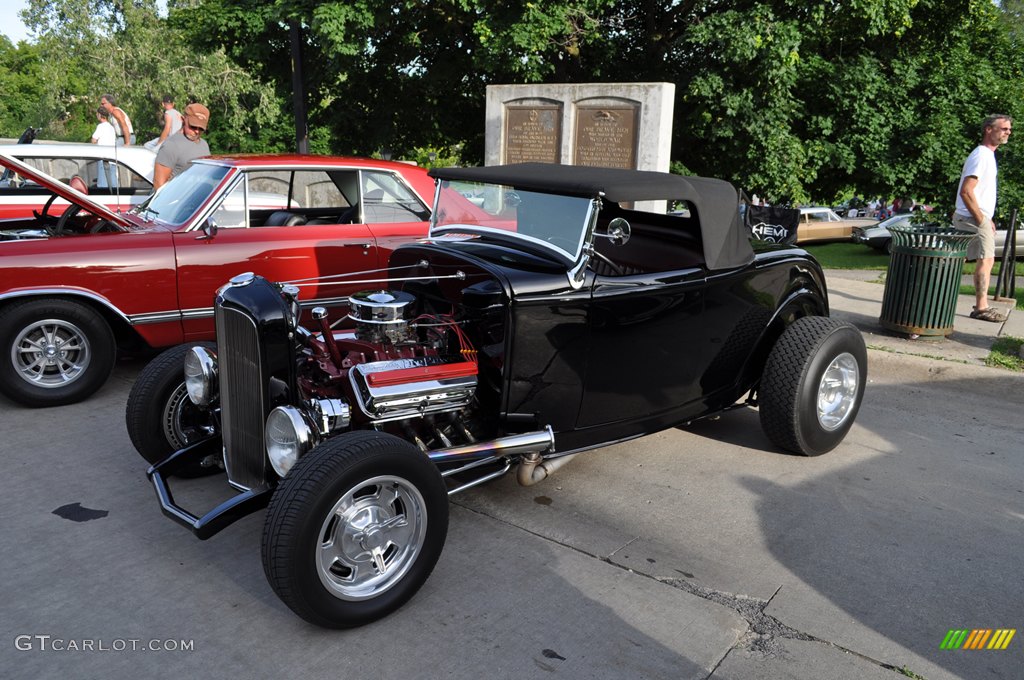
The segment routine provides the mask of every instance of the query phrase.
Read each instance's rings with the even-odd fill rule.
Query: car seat
[[[264,223],[264,226],[298,226],[306,224],[307,220],[304,216],[287,211],[275,211],[269,215]]]

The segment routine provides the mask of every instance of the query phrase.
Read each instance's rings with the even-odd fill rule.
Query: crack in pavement
[[[696,584],[684,578],[660,577],[645,573],[613,561],[612,556],[641,537],[631,539],[608,555],[599,555],[515,523],[510,520],[495,516],[484,510],[473,508],[453,500],[453,504],[471,513],[486,517],[582,555],[595,559],[622,570],[669,586],[736,611],[748,623],[748,631],[726,652],[707,676],[709,680],[732,651],[740,649],[756,652],[772,657],[781,655],[784,650],[778,639],[791,639],[819,643],[862,659],[881,668],[892,671],[902,676],[908,675],[907,669],[883,662],[837,644],[794,629],[764,611],[781,590],[781,586],[766,600],[740,595],[734,595]],[[914,674],[909,676],[921,680],[928,680],[920,675]]]
[[[673,578],[663,578],[658,580],[691,594],[735,610],[747,621],[749,628],[747,633],[739,640],[738,645],[748,650],[771,656],[781,652],[781,646],[776,639],[781,638],[809,641],[821,641],[811,635],[803,633],[783,623],[764,611],[781,588],[781,586],[768,601],[741,595],[734,595],[695,584],[685,579]]]
[[[760,653],[769,657],[775,657],[784,651],[778,638],[815,642],[858,657],[881,668],[907,676],[906,668],[902,669],[831,642],[797,630],[783,623],[773,616],[764,611],[781,589],[781,585],[767,601],[742,595],[734,595],[695,584],[685,579],[675,578],[658,578],[659,581],[693,595],[735,610],[748,624],[748,632],[742,636],[735,646],[726,653],[707,677],[712,678],[719,667],[733,650],[738,649]],[[923,676],[915,674],[910,677],[926,680]]]

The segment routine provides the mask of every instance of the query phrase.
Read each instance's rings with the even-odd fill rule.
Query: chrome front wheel
[[[426,504],[418,489],[405,479],[393,476],[380,476],[361,482],[343,494],[325,519],[321,528],[321,541],[318,552],[318,574],[323,585],[335,596],[345,600],[367,600],[387,591],[403,578],[421,551],[425,540],[427,527]]]
[[[298,616],[317,625],[334,628],[353,627],[374,621],[398,609],[416,593],[432,571],[443,549],[448,523],[448,505],[446,485],[434,464],[412,444],[393,436],[373,431],[354,431],[328,439],[300,459],[280,483],[267,510],[262,547],[264,573],[275,592]]]

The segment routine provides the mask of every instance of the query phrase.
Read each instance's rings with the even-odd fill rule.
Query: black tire
[[[74,301],[56,298],[41,298],[12,303],[0,309],[0,391],[12,400],[31,407],[43,407],[74,403],[91,395],[105,383],[112,371],[116,356],[115,338],[107,320],[88,306]]]
[[[867,357],[865,343],[859,331],[850,324],[826,317],[813,316],[800,318],[786,329],[771,351],[762,374],[758,397],[760,422],[764,432],[773,443],[786,450],[808,456],[821,455],[835,448],[843,439],[853,423],[863,397],[867,373]]]
[[[417,592],[432,571],[442,551],[448,528],[448,504],[446,487],[436,467],[420,450],[402,439],[382,433],[358,431],[331,438],[300,459],[275,491],[267,512],[262,538],[262,563],[271,588],[290,609],[306,621],[326,628],[346,628],[366,624],[397,610]],[[346,538],[332,553],[336,538]],[[357,530],[350,519],[357,519],[363,530]],[[374,564],[373,549],[382,567]],[[351,504],[340,509],[346,498]]]
[[[130,392],[126,406],[125,421],[130,439],[142,458],[152,464],[159,462],[175,451],[212,435],[213,427],[210,413],[192,403],[187,394],[184,381],[184,358],[193,346],[201,346],[212,349],[216,346],[211,342],[197,342],[173,347],[161,353],[145,366],[138,376]],[[186,468],[180,476],[196,476],[199,471]]]
[[[893,248],[893,242],[891,238],[885,242],[884,246],[884,250],[886,253],[891,255]]]

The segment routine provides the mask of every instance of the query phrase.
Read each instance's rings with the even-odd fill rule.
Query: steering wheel
[[[41,213],[37,211],[33,210],[33,213],[36,218],[41,221],[45,221],[51,218],[48,218],[48,213],[50,208],[58,196],[56,194],[52,194],[45,204],[43,208]]]
[[[595,249],[591,251],[592,256],[600,260],[613,270],[616,275],[621,276],[625,275],[624,270],[617,264],[612,261],[602,253]]]
[[[63,234],[67,222],[80,212],[82,209],[80,205],[70,204],[61,215],[53,227],[47,226],[45,228],[48,234],[52,236],[59,236]]]

